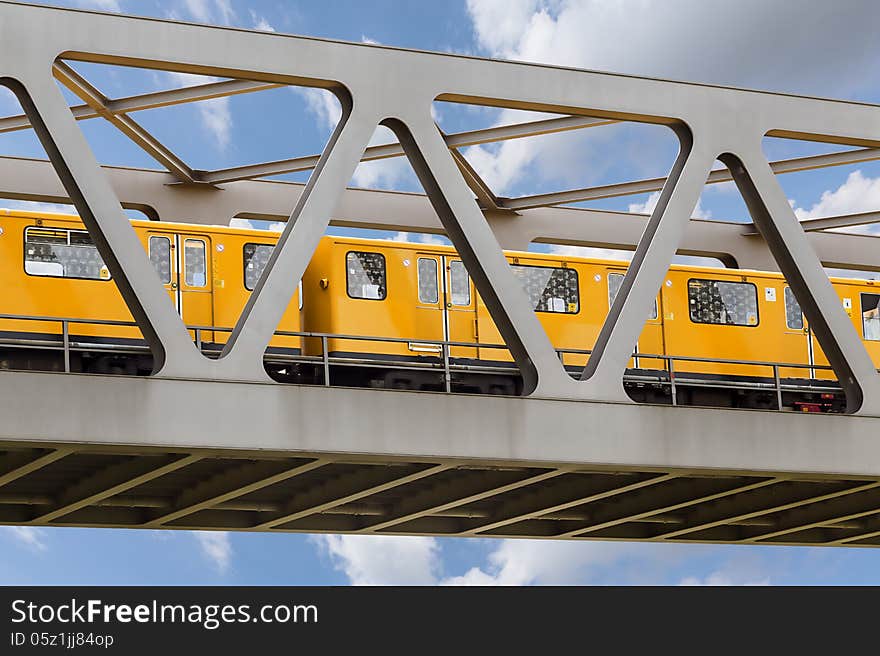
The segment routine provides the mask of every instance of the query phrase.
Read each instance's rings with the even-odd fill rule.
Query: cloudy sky
[[[876,36],[880,7],[874,0],[776,0],[460,0],[428,3],[415,0],[326,0],[320,3],[289,0],[57,0],[51,4],[357,41],[880,103],[880,48]],[[0,527],[0,583],[337,584],[347,583],[484,584],[618,583],[703,584],[880,583],[880,551],[875,550],[451,539],[350,536],[316,536]],[[135,117],[194,168],[217,168],[320,152],[340,113],[335,100],[325,92],[284,89],[138,113]],[[465,155],[498,195],[516,196],[665,175],[676,155],[676,141],[666,128],[624,124],[466,149]],[[800,218],[880,210],[880,165],[874,163],[780,176],[780,180]],[[78,64],[77,68],[111,98],[206,81],[190,76]],[[154,168],[154,162],[102,120],[80,123],[100,162]],[[535,118],[530,113],[436,103],[435,116],[442,129],[452,132]],[[418,183],[405,159],[361,164],[353,185],[418,191]],[[698,207],[698,216],[731,221],[747,220],[745,208],[731,184],[708,186]],[[835,147],[768,139],[764,147],[771,160],[830,151]],[[0,150],[6,155],[45,156],[32,134],[20,132],[0,136]],[[657,198],[644,195],[593,202],[586,206],[648,212]],[[0,114],[20,111],[10,94],[0,94]],[[378,130],[374,142],[390,139]]]

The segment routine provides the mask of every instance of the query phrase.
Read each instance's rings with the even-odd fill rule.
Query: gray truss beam
[[[852,214],[810,219],[800,221],[801,226],[805,232],[811,232],[861,226],[880,222],[880,212],[876,211],[867,212]],[[743,234],[748,235],[754,235],[759,234],[752,224]]]
[[[676,474],[659,474],[653,476],[639,477],[635,480],[622,485],[614,481],[614,477],[593,483],[585,490],[583,485],[569,483],[570,493],[561,495],[565,500],[560,502],[558,490],[551,495],[549,490],[539,491],[503,505],[492,513],[493,521],[475,526],[461,532],[461,535],[471,535],[488,534],[496,529],[530,519],[563,512],[569,509],[666,482],[676,478]]]
[[[113,125],[180,180],[181,182],[192,183],[196,182],[195,175],[191,168],[176,155],[130,117],[125,114],[115,114],[107,108],[108,99],[70,66],[62,62],[56,62],[53,71],[56,78],[100,115]]]
[[[111,497],[199,461],[202,457],[194,455],[172,456],[135,456],[123,462],[112,465],[97,473],[75,484],[60,494],[53,507],[33,518],[32,523],[49,523],[63,516]]]
[[[447,135],[443,136],[450,149],[561,132],[610,124],[616,122],[603,120],[569,116],[490,128]],[[238,181],[312,170],[320,159],[319,154],[215,170],[200,173],[200,181],[215,185]],[[404,156],[404,151],[399,142],[371,146],[365,149],[360,161],[364,162]]]
[[[284,85],[243,80],[227,80],[159,91],[114,99],[109,99],[103,104],[107,112],[116,115],[172,106],[187,103],[226,97],[278,88]],[[31,123],[25,114],[0,118],[0,133],[13,132],[32,128]],[[104,115],[88,104],[71,106],[71,112],[77,120],[86,120],[100,117]]]
[[[486,474],[475,475],[466,480],[442,484],[440,491],[436,488],[408,497],[395,507],[388,510],[389,519],[363,526],[356,532],[378,532],[422,517],[439,513],[460,506],[465,505],[520,488],[535,484],[571,472],[566,469],[558,469],[527,476],[511,481],[486,487]],[[437,498],[446,498],[442,503],[437,503]]]
[[[755,501],[756,510],[741,512],[741,500],[728,499],[697,508],[684,519],[685,526],[678,529],[655,535],[655,539],[680,539],[688,535],[727,525],[737,525],[775,513],[810,504],[848,495],[854,492],[875,488],[875,483],[854,485],[829,482],[817,482],[820,493],[804,494],[803,489],[781,478],[779,483],[765,490],[757,492],[758,497]]]
[[[8,458],[7,462],[8,468],[2,473],[0,473],[0,487],[1,487],[39,470],[46,466],[75,452],[70,448],[57,448],[33,458],[33,454],[26,452],[19,455]]]
[[[658,491],[650,490],[643,493],[637,493],[622,501],[614,507],[597,512],[591,519],[589,525],[559,534],[560,538],[582,537],[595,532],[635,521],[654,515],[673,512],[684,508],[775,484],[780,480],[774,477],[742,484],[734,484],[729,480],[716,481],[709,479],[704,480],[705,488],[698,493],[693,481],[668,487]]]
[[[434,465],[425,467],[418,471],[399,476],[390,477],[387,471],[360,472],[342,477],[341,480],[332,479],[317,487],[291,500],[285,509],[255,526],[255,530],[266,530],[275,528],[318,513],[330,512],[339,507],[391,489],[433,476],[450,469],[452,465]]]
[[[322,467],[331,462],[327,459],[315,459],[303,463],[299,460],[296,464],[255,462],[239,466],[232,470],[219,473],[180,495],[174,504],[174,510],[159,514],[143,524],[146,527],[159,527],[191,514],[217,505]]]
[[[507,209],[518,211],[536,208],[568,204],[638,194],[650,193],[662,190],[667,178],[661,177],[558,192],[534,195],[504,200],[503,205]],[[880,148],[864,148],[835,153],[800,157],[772,162],[771,167],[774,173],[778,174],[803,171],[880,160]],[[732,181],[733,177],[728,169],[712,169],[705,184],[714,184]]]
[[[840,495],[799,508],[784,511],[776,519],[775,530],[752,532],[739,541],[748,543],[771,541],[783,536],[827,525],[877,514],[880,510],[880,482],[854,488],[848,494]]]
[[[140,210],[155,220],[185,217],[186,223],[209,224],[227,223],[234,216],[272,221],[287,221],[290,207],[296,206],[304,185],[278,181],[242,181],[226,185],[221,193],[211,187],[169,184],[175,180],[170,174],[156,171],[115,167],[101,167],[124,207]],[[485,213],[502,248],[525,251],[533,240],[601,248],[634,249],[648,221],[644,215],[571,208],[552,207],[523,211],[519,221],[506,214]],[[347,189],[332,220],[332,225],[400,231],[442,233],[442,227],[426,196],[373,190]],[[718,257],[727,265],[760,270],[779,270],[762,237],[744,234],[744,225],[725,221],[690,220],[679,250],[679,254]],[[71,202],[50,164],[44,160],[0,157],[0,196],[13,199],[55,203]],[[880,247],[873,236],[815,231],[807,236],[825,266],[880,271]]]

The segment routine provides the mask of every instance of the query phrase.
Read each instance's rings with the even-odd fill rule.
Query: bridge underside
[[[398,534],[856,546],[880,546],[880,420],[860,417],[614,404],[412,392],[9,372],[0,374],[6,392],[0,399],[0,523],[63,526]]]

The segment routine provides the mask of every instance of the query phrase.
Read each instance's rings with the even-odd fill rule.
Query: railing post
[[[451,392],[451,384],[450,361],[449,354],[450,350],[448,342],[444,341],[442,345],[444,366],[444,378],[445,390],[447,393]]]
[[[321,336],[323,365],[324,381],[324,387],[330,387],[330,373],[328,349],[328,340],[326,334]]]
[[[677,406],[677,395],[675,379],[674,364],[674,360],[671,356],[667,358],[669,376],[670,382],[671,398],[673,406]]]
[[[777,409],[781,412],[783,409],[783,403],[781,386],[781,382],[779,372],[779,368],[777,364],[773,364],[773,372],[776,392],[777,402]]]
[[[70,373],[71,369],[70,362],[70,352],[69,329],[69,325],[67,320],[62,320],[63,351],[64,363],[64,369],[65,373]]]
[[[202,350],[201,329],[197,328],[195,328],[195,339],[198,350],[201,352]]]

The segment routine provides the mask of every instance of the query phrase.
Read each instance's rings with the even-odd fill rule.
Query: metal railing
[[[519,373],[515,363],[501,360],[485,360],[488,364],[468,364],[465,360],[481,360],[478,349],[507,352],[507,346],[503,344],[430,339],[278,330],[274,336],[319,340],[321,345],[321,355],[309,355],[266,351],[266,360],[320,365],[323,386],[331,387],[331,367],[351,367],[366,366],[404,370],[435,370],[442,374],[444,390],[452,393],[453,372],[466,372],[480,374],[501,373],[509,375]],[[624,376],[624,382],[668,387],[672,405],[678,405],[678,392],[681,386],[770,391],[775,394],[777,410],[784,410],[783,392],[841,393],[835,379],[816,379],[816,371],[834,371],[828,365],[714,358],[633,352],[634,364],[646,360],[663,362],[663,367],[633,367]],[[88,335],[74,341],[71,336],[71,325],[104,326],[139,328],[134,321],[31,315],[0,314],[0,320],[59,324],[61,340],[0,337],[0,345],[13,348],[37,348],[63,351],[64,372],[71,373],[71,351],[113,353],[150,353],[147,345],[129,337],[130,343],[116,344],[87,341]],[[427,356],[424,348],[413,354],[413,360],[383,360],[378,352],[376,357],[360,357],[330,356],[330,339],[434,347]],[[734,378],[721,379],[693,376],[702,372],[683,370],[681,364],[694,363],[728,366],[767,368],[767,376],[736,374]],[[204,355],[218,357],[223,343],[202,340],[205,333],[232,333],[233,327],[186,325],[192,331],[195,344]],[[556,353],[564,365],[565,355],[590,357],[591,349],[556,348]],[[784,369],[807,370],[807,378],[782,377],[780,373]],[[454,357],[451,352],[455,348],[475,349],[474,357]],[[575,378],[581,366],[567,365],[567,369]]]

